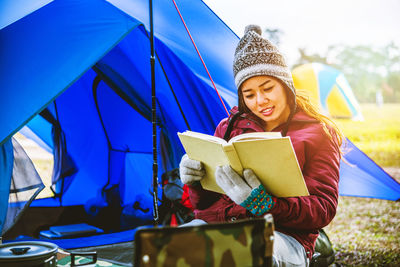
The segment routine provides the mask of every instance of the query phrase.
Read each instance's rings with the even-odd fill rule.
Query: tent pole
[[[156,99],[155,76],[155,61],[154,40],[154,36],[153,13],[153,1],[149,0],[150,34],[150,46],[151,54],[150,58],[151,70],[151,76],[152,98],[152,127],[153,135],[152,133],[153,141],[153,211],[154,223],[156,227],[159,222],[158,205],[158,179],[157,175],[158,171],[157,154],[157,141],[156,108]]]

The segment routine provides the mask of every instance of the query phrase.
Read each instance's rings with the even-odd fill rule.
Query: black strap
[[[48,122],[53,125],[57,127],[60,127],[59,122],[57,120],[46,107],[45,109],[44,109],[39,113],[41,116],[43,118]]]
[[[286,136],[289,128],[289,124],[290,124],[294,115],[294,113],[291,113],[289,116],[289,117],[284,126],[282,132],[281,130],[281,134],[284,138]]]
[[[223,138],[225,141],[229,141],[231,132],[232,132],[233,126],[238,117],[241,115],[241,112],[239,112],[235,114],[230,118],[229,119],[228,126]]]

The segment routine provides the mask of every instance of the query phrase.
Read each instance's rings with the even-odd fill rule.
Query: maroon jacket
[[[287,234],[293,237],[303,245],[309,258],[311,258],[314,251],[315,243],[318,236],[318,230],[329,224],[336,214],[338,195],[339,169],[340,156],[339,147],[336,141],[332,141],[325,133],[320,123],[307,115],[302,111],[298,111],[294,115],[288,127],[287,136],[290,136],[301,169],[310,194],[310,196],[301,197],[278,198],[275,206],[269,211],[273,216],[276,230]],[[219,222],[254,217],[246,209],[234,203],[228,196],[205,190],[198,186],[189,186],[190,199],[194,209],[195,217],[210,222]],[[234,123],[230,138],[243,133],[264,131],[261,125],[249,115],[243,113]],[[228,118],[220,122],[215,132],[215,136],[223,138],[228,125]],[[282,131],[283,125],[277,127],[272,131]],[[237,112],[236,106],[231,112],[233,114]]]

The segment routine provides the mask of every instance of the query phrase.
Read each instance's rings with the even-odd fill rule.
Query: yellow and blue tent
[[[311,99],[320,109],[326,115],[337,118],[347,118],[355,120],[363,120],[363,118],[360,107],[347,80],[342,72],[334,68],[324,64],[318,63],[310,63],[308,64],[300,65],[292,70],[294,84],[297,90],[301,90],[308,91]]]

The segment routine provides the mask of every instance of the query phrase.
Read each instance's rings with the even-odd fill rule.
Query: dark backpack
[[[194,217],[193,213],[191,209],[183,205],[183,200],[182,198],[184,189],[183,188],[183,184],[180,179],[179,173],[179,169],[177,168],[170,171],[166,172],[162,175],[163,193],[161,204],[159,209],[160,215],[160,222],[164,225],[179,225],[191,221]]]
[[[315,251],[313,255],[312,259],[310,263],[310,267],[317,267],[328,266],[332,264],[335,260],[335,253],[333,249],[332,244],[327,235],[323,229],[319,230],[319,235],[316,241]]]

